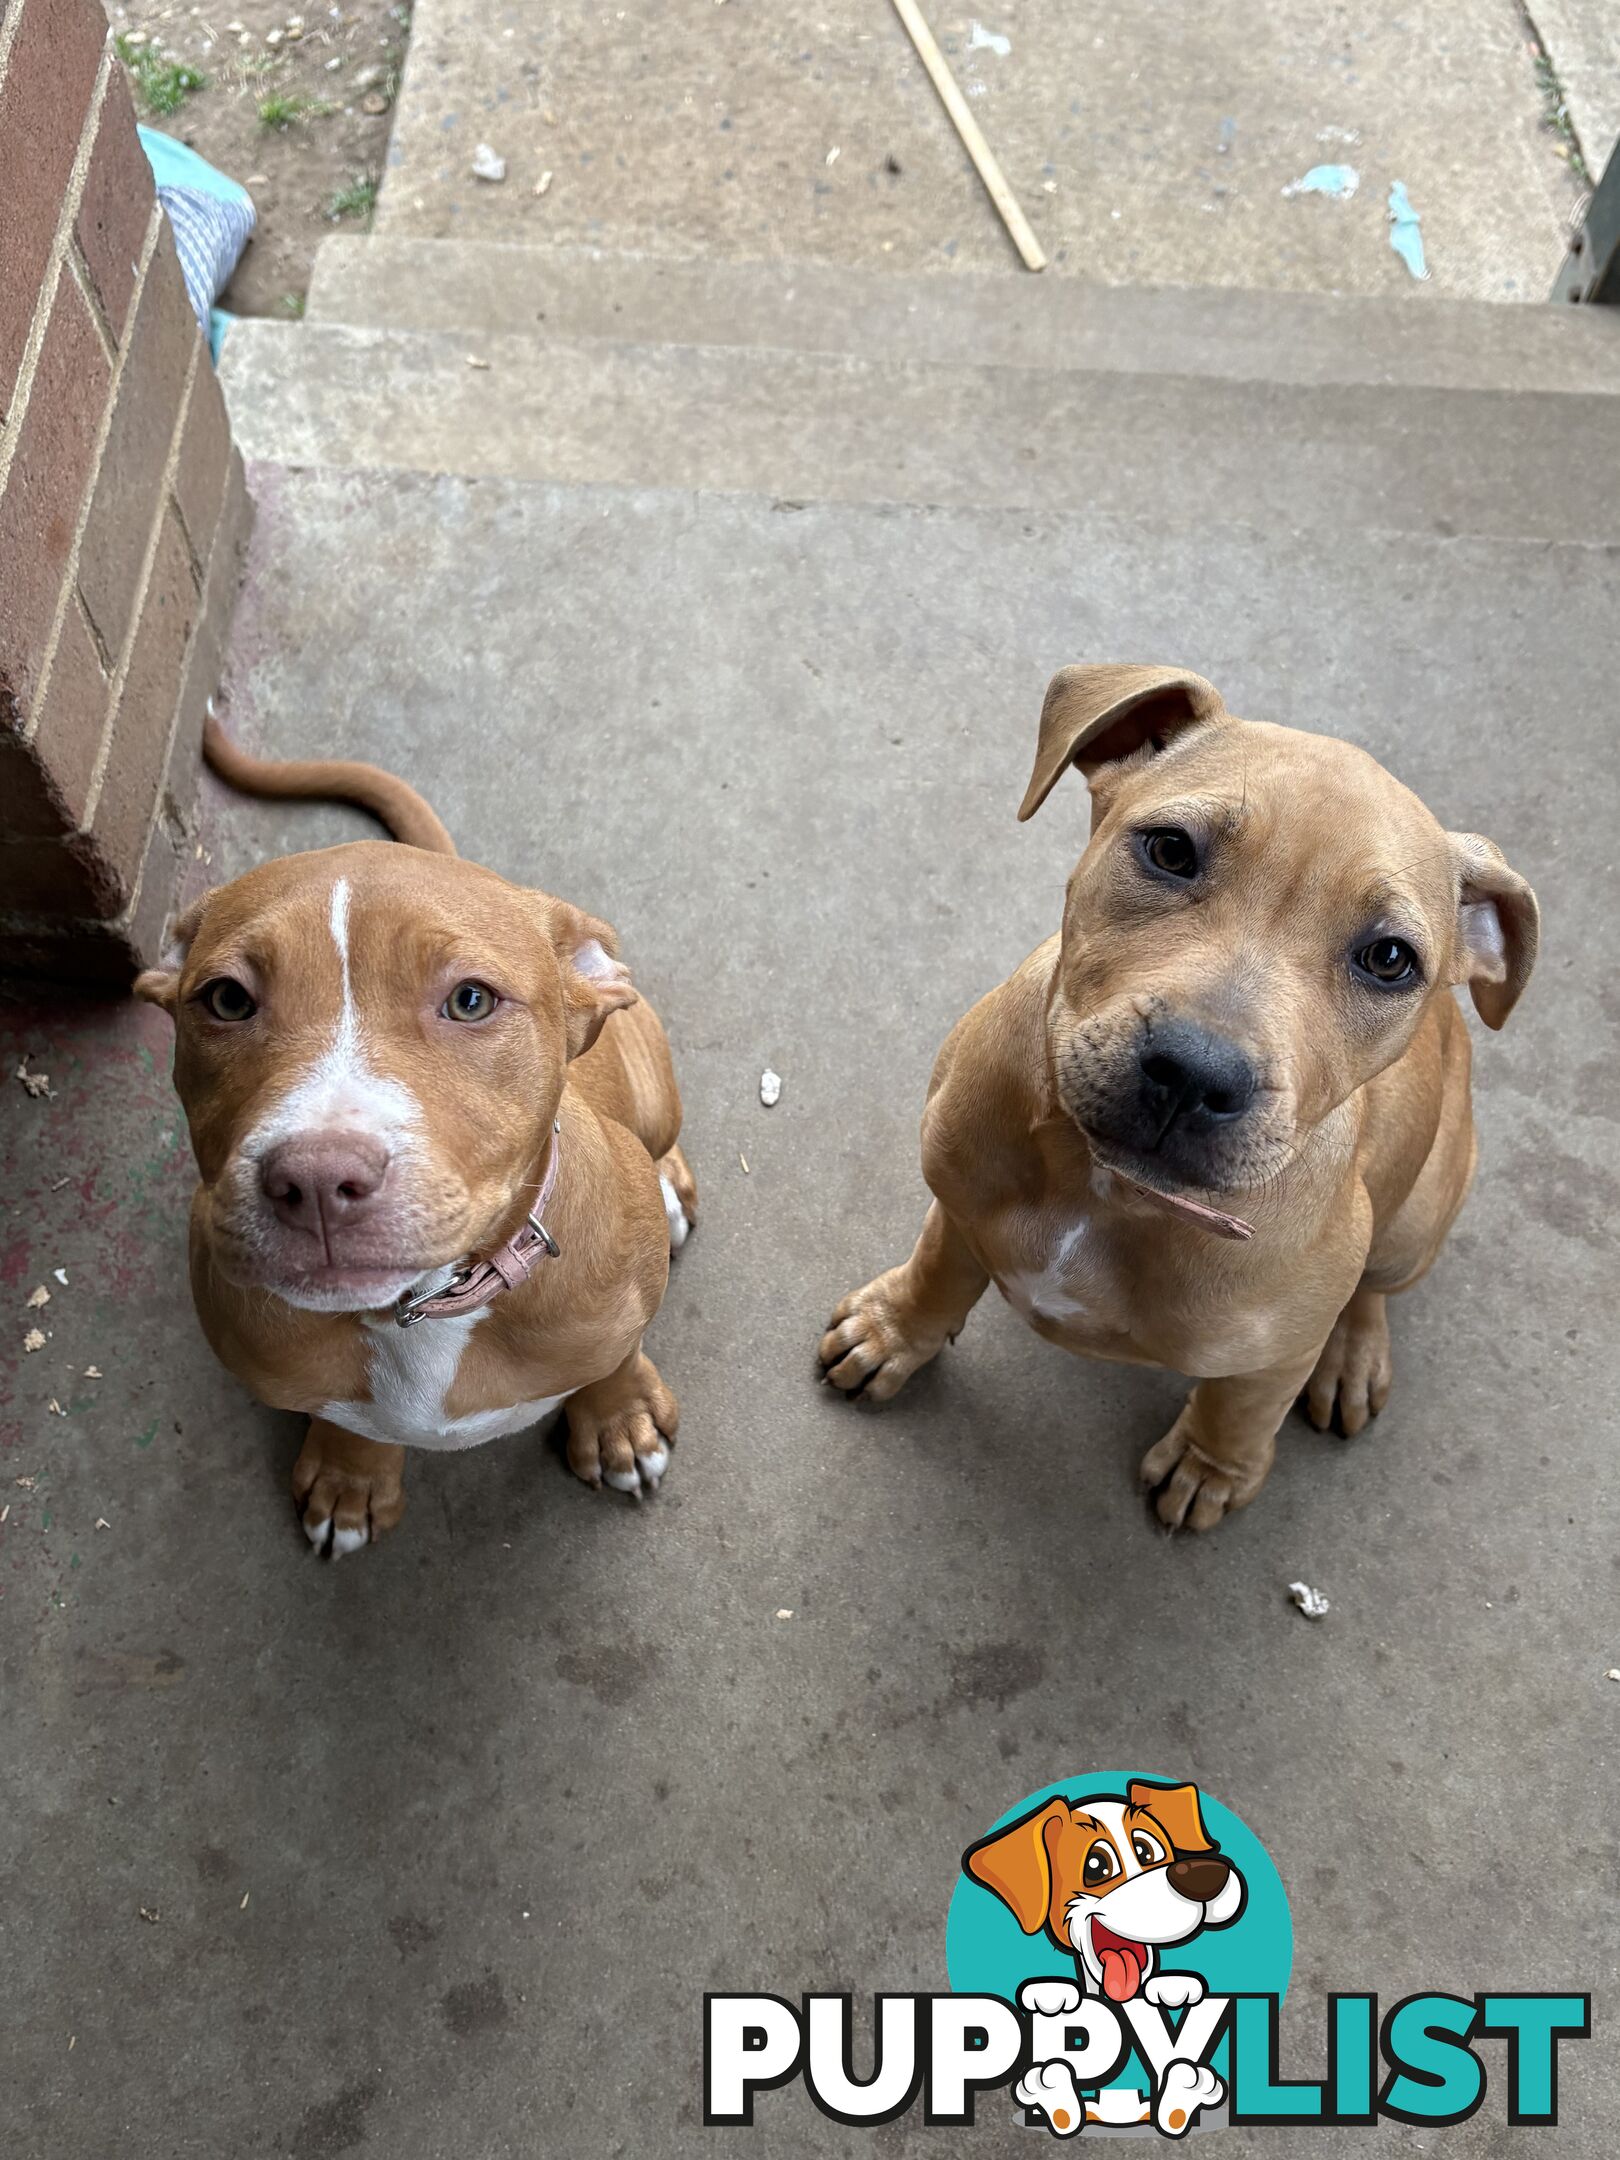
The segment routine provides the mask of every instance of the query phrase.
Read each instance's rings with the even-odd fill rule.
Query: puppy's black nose
[[[1191,1857],[1178,1857],[1172,1861],[1167,1871],[1169,1882],[1180,1894],[1197,1903],[1206,1904],[1216,1897],[1224,1886],[1230,1872],[1230,1865],[1222,1855],[1210,1853]]]
[[[1139,1059],[1148,1110],[1158,1123],[1161,1137],[1179,1123],[1199,1129],[1241,1116],[1249,1107],[1256,1089],[1256,1076],[1247,1056],[1236,1044],[1191,1020],[1172,1020],[1156,1023],[1143,1045]]]

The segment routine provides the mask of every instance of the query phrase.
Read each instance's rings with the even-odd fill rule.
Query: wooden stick
[[[1034,273],[1043,270],[1047,260],[1021,207],[975,119],[915,0],[892,0],[896,10],[972,162],[1026,267]]]

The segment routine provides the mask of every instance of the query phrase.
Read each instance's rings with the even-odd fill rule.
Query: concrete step
[[[295,465],[393,469],[763,494],[780,500],[887,501],[1056,512],[1080,505],[1117,515],[1151,512],[1176,522],[1260,523],[1333,535],[1351,527],[1620,542],[1620,402],[1607,396],[1420,389],[1395,398],[1382,388],[865,360],[776,349],[418,333],[249,321],[231,331],[221,371],[244,453]]]
[[[407,238],[334,236],[317,254],[308,319],[379,329],[606,338],[647,343],[765,346],[866,358],[1320,383],[1599,393],[1620,391],[1620,311],[1217,289],[1119,287],[968,272],[911,275],[812,262],[687,259],[601,250]]]

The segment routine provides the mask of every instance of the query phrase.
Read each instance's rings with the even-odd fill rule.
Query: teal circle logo
[[[1029,2119],[1066,2136],[1080,2130],[1217,2128],[1225,2119],[1226,2036],[1208,2051],[1191,2045],[1200,2018],[1215,2014],[1210,1998],[1285,1994],[1292,1966],[1292,1923],[1284,1884],[1262,1843],[1235,1813],[1196,1784],[1157,1773],[1097,1771],[1054,1782],[1009,1808],[964,1854],[947,1915],[946,1947],[949,1984],[956,1993],[993,1995],[1041,2012],[1037,2057],[1016,2091]],[[1094,2083],[1088,2028],[1131,2031],[1139,2017],[1168,2036],[1169,2056],[1153,2064],[1136,2046]],[[1176,2035],[1184,2033],[1201,2066],[1175,2057]]]

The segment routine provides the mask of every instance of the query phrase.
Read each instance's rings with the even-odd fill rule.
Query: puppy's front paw
[[[568,1461],[575,1474],[592,1487],[608,1486],[635,1496],[656,1490],[668,1467],[678,1427],[678,1405],[649,1359],[638,1356],[618,1372],[568,1398]]]
[[[1225,2096],[1224,2082],[1212,2069],[1176,2057],[1166,2065],[1155,2103],[1154,2118],[1160,2133],[1174,2137],[1184,2136],[1191,2127],[1199,2110],[1219,2105]]]
[[[1271,1450],[1267,1448],[1263,1461],[1255,1466],[1217,1461],[1197,1446],[1190,1407],[1184,1410],[1169,1433],[1145,1453],[1140,1470],[1141,1483],[1155,1494],[1155,1512],[1166,1527],[1201,1532],[1215,1527],[1227,1513],[1246,1504],[1258,1491],[1270,1466]]]
[[[880,1401],[892,1398],[915,1371],[935,1356],[946,1338],[921,1330],[900,1295],[905,1269],[894,1268],[845,1298],[836,1309],[817,1350],[823,1378],[848,1397]]]
[[[1066,2137],[1078,2133],[1084,2125],[1084,2110],[1072,2069],[1061,2057],[1046,2063],[1033,2065],[1015,2086],[1015,2098],[1024,2107],[1038,2111],[1055,2134]]]
[[[1144,1985],[1142,1993],[1149,2003],[1162,2008],[1184,2008],[1202,2001],[1205,1994],[1204,1982],[1197,1974],[1182,1972],[1168,1972],[1154,1975]]]
[[[1304,1406],[1311,1423],[1323,1433],[1335,1427],[1346,1437],[1356,1437],[1385,1406],[1392,1386],[1392,1360],[1385,1297],[1358,1292],[1338,1318],[1306,1387]]]
[[[291,1486],[306,1537],[316,1550],[336,1560],[354,1553],[397,1524],[403,1512],[402,1470],[404,1451],[399,1445],[369,1441],[315,1418],[311,1424],[292,1473]]]
[[[1081,2007],[1083,1996],[1078,1986],[1066,1980],[1054,1978],[1027,1980],[1019,1989],[1019,2002],[1023,2008],[1033,2014],[1049,2017],[1059,2017],[1069,2015]]]

